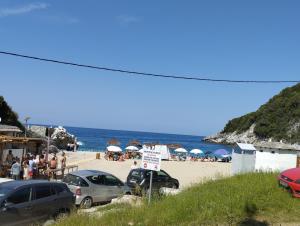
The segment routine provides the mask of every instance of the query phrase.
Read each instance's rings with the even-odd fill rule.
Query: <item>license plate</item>
[[[288,187],[288,184],[287,183],[280,180],[280,185],[285,186],[283,187]]]

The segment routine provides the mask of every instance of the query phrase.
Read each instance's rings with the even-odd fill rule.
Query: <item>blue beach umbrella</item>
[[[215,153],[213,154],[221,156],[228,155],[229,155],[229,152],[227,150],[223,149],[219,149],[213,152]]]

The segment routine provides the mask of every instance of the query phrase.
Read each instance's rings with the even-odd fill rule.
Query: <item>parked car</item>
[[[282,172],[280,174],[278,177],[278,182],[280,186],[285,188],[286,189],[291,192],[291,194],[295,197],[300,198],[300,168],[291,168],[293,169],[289,169]]]
[[[124,194],[131,194],[130,188],[119,179],[113,175],[105,172],[94,170],[80,170],[75,172],[70,173],[63,178],[63,182],[67,184],[70,189],[76,196],[75,204],[83,208],[90,208],[93,203],[97,203],[110,201],[115,198]]]
[[[139,169],[135,169],[131,170],[127,178],[127,185],[131,188],[133,193],[141,195],[148,192],[149,187],[150,183],[150,170],[143,169],[141,168],[137,168]],[[154,192],[158,192],[160,188],[165,187],[178,189],[179,187],[179,182],[177,179],[173,178],[167,173],[163,170],[159,170],[161,171],[153,171],[152,187]]]
[[[231,155],[223,155],[218,157],[217,156],[217,161],[220,162],[230,162],[232,159]]]
[[[69,213],[74,206],[74,196],[73,194],[64,183],[44,181],[40,180],[31,180],[23,181],[19,180],[17,181],[13,181],[5,182],[0,184],[0,224],[4,226],[23,225],[33,225],[53,217],[55,218]]]

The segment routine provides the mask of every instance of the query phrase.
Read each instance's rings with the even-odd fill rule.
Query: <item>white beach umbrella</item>
[[[125,150],[138,151],[139,149],[137,147],[133,146],[129,146],[125,148]]]
[[[182,153],[187,153],[187,150],[183,148],[178,148],[174,150],[175,152]]]
[[[144,151],[143,147],[142,149],[138,150],[139,153],[143,153]]]
[[[203,154],[204,152],[202,150],[198,149],[194,149],[190,151],[190,153],[195,154]]]
[[[108,151],[113,152],[122,152],[122,149],[120,147],[111,145],[112,146],[108,146],[107,149]]]

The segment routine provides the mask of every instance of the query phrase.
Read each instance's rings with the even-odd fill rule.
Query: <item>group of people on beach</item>
[[[105,154],[104,158],[109,161],[125,161],[127,159],[141,159],[141,154],[137,152],[128,152],[124,153],[118,152],[114,152],[106,151]]]
[[[35,155],[28,153],[20,159],[18,156],[14,156],[10,149],[3,164],[2,165],[2,176],[9,177],[15,180],[19,180],[21,179],[25,180],[41,178],[56,178],[56,170],[58,167],[58,162],[60,161],[62,175],[64,174],[64,170],[66,167],[66,162],[67,160],[66,155],[63,151],[60,160],[58,158],[54,152],[53,157],[48,161],[45,153],[39,155]]]
[[[191,156],[191,157],[186,160],[194,161],[209,162],[215,162],[219,159],[217,157],[213,157],[207,156],[198,158],[198,157]]]

